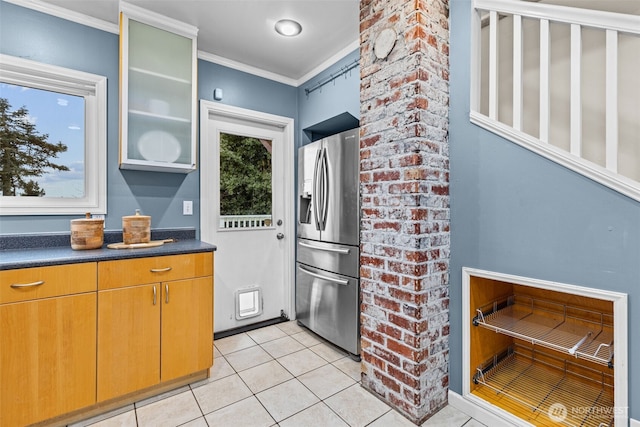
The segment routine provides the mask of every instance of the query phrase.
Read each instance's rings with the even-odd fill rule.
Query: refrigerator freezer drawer
[[[303,239],[298,239],[297,252],[297,261],[305,264],[319,267],[325,270],[352,277],[359,277],[359,247],[336,244]]]
[[[342,276],[298,263],[296,274],[297,287],[296,292],[296,314],[297,320],[314,332],[336,345],[355,355],[359,355],[360,351],[359,326],[359,283],[358,279]]]

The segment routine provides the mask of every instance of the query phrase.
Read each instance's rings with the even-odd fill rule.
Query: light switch
[[[183,201],[183,215],[193,215],[193,202],[191,201]]]

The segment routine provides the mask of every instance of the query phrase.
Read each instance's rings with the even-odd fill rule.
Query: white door
[[[293,120],[202,101],[201,102],[201,239],[216,245],[214,276],[214,333],[284,316],[293,318],[293,245],[295,241],[293,222]]]

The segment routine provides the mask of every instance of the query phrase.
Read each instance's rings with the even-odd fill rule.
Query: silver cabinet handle
[[[337,253],[346,255],[350,253],[350,249],[329,248],[320,247],[312,245],[307,243],[301,242],[299,242],[299,245],[305,247],[317,250],[321,250],[324,251]]]
[[[153,305],[156,305],[157,295],[157,290],[155,284],[153,287]]]
[[[168,304],[169,302],[169,285],[167,284],[165,284],[165,303]]]
[[[169,271],[173,268],[171,267],[165,267],[167,268],[150,269],[150,272],[154,273],[165,272]]]
[[[285,237],[283,233],[277,233],[276,237],[278,240],[282,240]]]
[[[21,284],[11,284],[10,287],[13,288],[22,288],[35,287],[43,285],[45,282],[41,280],[36,282]]]
[[[304,268],[298,265],[298,269],[305,273],[309,275],[317,278],[335,283],[346,286],[349,283],[348,280],[334,278],[315,273]]]

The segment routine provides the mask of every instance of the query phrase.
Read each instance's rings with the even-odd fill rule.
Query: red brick
[[[385,343],[385,339],[383,335],[367,328],[363,328],[362,332],[362,336],[369,339],[374,342],[375,342],[379,344],[383,344]]]
[[[389,311],[395,312],[397,313],[400,309],[400,304],[396,301],[391,300],[382,296],[376,295],[374,297],[374,301],[375,305]]]
[[[394,378],[403,383],[415,389],[419,388],[419,383],[418,379],[414,376],[407,374],[405,371],[393,366],[388,366],[387,372]]]
[[[364,361],[370,364],[383,371],[385,371],[387,365],[385,361],[368,352],[363,352],[362,355]]]
[[[400,231],[402,227],[402,223],[395,221],[382,221],[380,222],[375,222],[374,225],[374,229],[381,230]]]
[[[383,360],[396,366],[400,366],[400,359],[397,353],[393,353],[392,351],[375,346],[373,346],[373,354],[377,356]]]
[[[396,381],[382,372],[378,370],[374,370],[374,374],[378,380],[379,379],[388,389],[398,393],[400,392],[401,388],[400,384]]]
[[[361,265],[374,267],[378,268],[382,268],[384,265],[384,260],[380,258],[368,256],[362,256],[361,255],[360,260]]]
[[[383,323],[379,323],[376,329],[381,333],[389,337],[399,340],[402,338],[403,331],[399,328],[392,325],[387,324]]]
[[[373,180],[374,182],[383,181],[396,181],[400,179],[400,172],[398,171],[383,171],[379,172],[374,172],[373,175]]]

